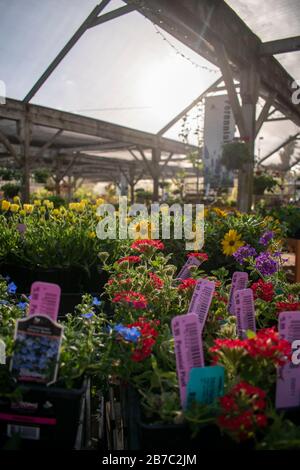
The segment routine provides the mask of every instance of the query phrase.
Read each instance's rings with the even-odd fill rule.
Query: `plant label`
[[[247,330],[252,330],[250,331],[256,332],[255,310],[254,303],[254,298],[252,289],[248,289],[236,290],[234,293],[234,297],[235,311],[237,319],[237,333],[240,338],[245,338]]]
[[[58,285],[49,283],[41,282],[34,282],[31,287],[31,298],[29,306],[29,316],[36,315],[40,315],[47,316],[56,322],[58,314],[60,301],[61,291],[60,287]]]
[[[187,403],[190,404],[195,401],[200,404],[212,404],[216,399],[224,394],[224,367],[220,366],[207,366],[200,368],[195,368],[191,369],[187,389]]]
[[[197,268],[201,263],[201,261],[197,258],[193,256],[194,257],[189,257],[188,259],[180,271],[177,277],[178,280],[184,280],[190,277],[190,269],[192,266],[196,266]]]
[[[213,295],[215,288],[215,282],[204,279],[198,279],[193,294],[189,308],[188,313],[189,314],[195,313],[198,316],[201,328],[202,331],[207,317],[210,306],[212,301]]]
[[[292,352],[291,361],[287,363],[283,366],[278,368],[276,391],[276,408],[281,409],[296,407],[300,407],[300,311],[288,311],[279,313],[279,321],[278,328],[281,338],[285,339],[291,343]]]
[[[56,381],[58,370],[58,363],[62,338],[63,327],[52,321],[49,317],[40,315],[35,315],[28,318],[17,321],[15,333],[15,341],[16,345],[10,367],[13,376],[19,381],[34,382],[50,385]]]
[[[196,314],[191,313],[191,314],[182,315],[174,317],[171,322],[172,330],[175,342],[175,348],[177,372],[179,382],[181,403],[183,407],[185,407],[186,401],[186,391],[190,370],[195,367],[203,367],[204,365],[203,345],[202,344],[201,329],[198,317]]]
[[[235,315],[234,295],[234,291],[244,289],[247,287],[248,281],[248,273],[244,272],[234,272],[232,278],[232,280],[230,292],[228,306],[228,310],[230,314]]]
[[[20,234],[23,235],[25,234],[27,228],[25,224],[18,224],[17,229]]]

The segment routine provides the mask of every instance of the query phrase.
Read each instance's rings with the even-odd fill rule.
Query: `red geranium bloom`
[[[192,253],[188,253],[187,256],[188,258],[193,257],[194,257],[202,261],[203,263],[203,261],[207,261],[209,257],[208,256],[207,254],[203,252],[204,253],[194,252],[190,252]]]
[[[138,251],[142,253],[151,250],[149,249],[162,250],[164,249],[164,245],[161,241],[157,240],[145,239],[141,239],[134,241],[131,246],[131,248]]]
[[[197,280],[192,278],[188,278],[186,279],[181,281],[180,285],[178,287],[179,290],[194,289],[197,281],[195,281]]]
[[[151,283],[155,288],[156,289],[160,290],[161,289],[164,287],[164,282],[159,276],[154,273],[151,273],[150,271],[149,276],[151,280]]]
[[[144,309],[146,308],[148,304],[147,300],[145,296],[137,292],[131,291],[123,291],[118,293],[117,293],[113,299],[112,300],[113,303],[125,303],[130,304],[134,306],[134,308],[140,309]]]
[[[137,263],[141,261],[141,260],[140,256],[136,256],[132,255],[133,256],[127,256],[122,258],[117,261],[118,264],[123,264],[121,263],[127,262],[131,264]]]
[[[273,284],[270,282],[265,282],[261,279],[257,282],[252,284],[251,289],[253,290],[254,296],[255,299],[259,298],[268,302],[272,302],[274,295],[274,291]]]

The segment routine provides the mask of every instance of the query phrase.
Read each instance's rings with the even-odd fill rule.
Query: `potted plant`
[[[245,164],[251,161],[251,157],[248,144],[244,142],[235,141],[233,142],[227,143],[223,145],[223,150],[221,160],[221,164],[225,166],[229,171],[241,169]]]

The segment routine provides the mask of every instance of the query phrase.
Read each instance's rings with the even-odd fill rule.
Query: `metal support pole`
[[[155,147],[152,151],[152,163],[151,167],[152,167],[153,188],[153,202],[158,202],[159,196],[159,182],[160,170],[159,165],[161,153],[159,149]]]

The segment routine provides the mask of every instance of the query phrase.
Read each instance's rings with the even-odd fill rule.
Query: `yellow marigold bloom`
[[[15,204],[20,204],[20,197],[18,196],[14,196],[13,200]]]
[[[15,213],[19,211],[20,207],[18,204],[11,204],[10,207],[11,212],[14,212]]]
[[[24,204],[23,207],[24,211],[29,214],[31,214],[33,211],[34,206],[31,204]]]
[[[77,203],[69,203],[69,209],[71,210],[75,210],[75,209],[77,205]]]
[[[25,209],[24,211],[23,209],[19,211],[19,215],[21,216],[25,216],[26,214]]]
[[[209,210],[210,209],[206,208],[204,210],[204,217],[207,217],[209,214]]]
[[[42,206],[41,206],[39,210],[40,210],[40,213],[44,214],[46,212],[46,208]]]
[[[54,209],[52,212],[52,215],[55,216],[59,216],[60,215],[60,211],[58,209]]]
[[[52,210],[54,207],[54,203],[50,201],[49,200],[46,206],[49,210]]]
[[[222,241],[221,242],[223,249],[223,253],[228,256],[230,256],[240,247],[244,245],[244,242],[240,240],[241,236],[242,235],[238,234],[236,230],[232,229],[230,229],[225,235]]]
[[[93,239],[96,237],[96,233],[93,231],[92,231],[88,233],[88,238]]]
[[[38,206],[37,207],[41,206],[41,200],[34,200],[34,206]]]
[[[4,211],[8,211],[10,207],[10,202],[6,200],[3,200],[1,206],[2,210]]]

